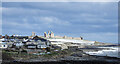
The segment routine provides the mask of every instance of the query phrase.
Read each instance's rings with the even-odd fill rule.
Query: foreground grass
[[[16,60],[21,60],[19,59],[25,60],[37,58],[41,57],[42,58],[57,58],[65,56],[70,55],[72,52],[68,50],[63,50],[55,51],[51,51],[50,54],[37,55],[33,54],[21,53],[23,52],[20,53],[12,51],[7,51],[3,50],[3,54],[8,54],[6,55]]]
[[[32,58],[36,58],[38,56],[36,55],[24,53],[21,52],[21,53],[11,51],[7,51],[3,50],[2,55],[5,55],[3,54],[7,55],[7,56],[17,60],[20,59],[24,59],[24,60]],[[7,58],[6,57],[6,59],[7,59]]]

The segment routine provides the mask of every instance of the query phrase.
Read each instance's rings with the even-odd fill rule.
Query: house
[[[17,49],[22,48],[24,47],[24,43],[20,42],[21,41],[17,41],[12,44],[12,48],[19,48]]]
[[[3,49],[5,49],[9,46],[8,45],[4,44],[0,44],[0,48]]]
[[[47,46],[45,45],[37,45],[33,44],[30,44],[26,45],[27,50],[26,48],[25,50],[26,50],[28,54],[40,53],[41,52],[46,52],[47,50],[46,51]]]
[[[34,37],[33,38],[33,39],[26,42],[26,45],[25,45],[27,53],[33,54],[33,53],[46,52],[46,48],[50,46],[50,42],[47,40],[43,38],[36,36]]]
[[[5,42],[0,41],[0,49],[6,49],[8,46]]]
[[[26,48],[29,49],[36,49],[37,47],[37,45],[33,44],[30,44],[26,45]]]
[[[45,49],[49,46],[45,45],[37,45],[37,48],[40,49]]]
[[[1,38],[0,41],[5,41],[5,38]]]
[[[39,44],[41,44],[49,46],[51,45],[49,41],[46,39],[36,36],[32,39]]]
[[[26,47],[28,49],[45,49],[50,46],[38,44],[27,44]]]

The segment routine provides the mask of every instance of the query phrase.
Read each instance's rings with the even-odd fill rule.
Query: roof
[[[46,39],[36,36],[32,39],[36,40],[47,41]]]
[[[26,38],[24,39],[28,39],[28,36],[10,36],[9,39],[14,39],[15,38],[22,39]]]
[[[0,42],[0,44],[6,44],[6,42]]]

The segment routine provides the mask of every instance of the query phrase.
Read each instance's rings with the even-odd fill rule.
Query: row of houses
[[[18,49],[22,48],[23,49],[28,51],[32,50],[30,51],[37,51],[35,50],[40,51],[48,49],[46,48],[51,48],[51,49],[55,47],[56,46],[62,48],[60,49],[64,49],[75,48],[73,47],[78,48],[82,48],[86,46],[93,45],[95,44],[95,41],[80,40],[72,39],[63,39],[51,38],[53,39],[49,38],[44,38],[37,36],[35,36],[31,38],[28,37],[30,36],[4,36],[4,37],[0,39],[0,48],[6,49],[9,48],[10,49],[15,48],[15,50]]]
[[[15,51],[19,49],[26,50],[26,51],[31,52],[33,50],[33,51],[36,51],[34,49],[41,51],[40,50],[46,50],[46,48],[49,48],[51,45],[49,41],[43,38],[37,36],[34,36],[33,38],[30,39],[27,36],[15,36],[15,37],[12,36],[12,37],[9,36],[9,38],[7,37],[7,38],[2,38],[0,39],[0,48],[8,50],[9,49],[9,50],[13,50]],[[31,51],[30,50],[31,50]]]

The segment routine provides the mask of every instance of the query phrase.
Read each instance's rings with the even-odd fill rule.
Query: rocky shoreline
[[[120,64],[120,60],[119,62],[120,58],[112,57],[104,56],[100,56],[90,55],[83,52],[85,50],[93,50],[93,49],[89,49],[91,48],[87,49],[78,49],[70,51],[73,53],[69,53],[65,54],[63,54],[67,52],[65,52],[60,55],[56,55],[51,57],[52,56],[49,57],[39,56],[36,58],[31,58],[26,60],[22,59],[18,58],[20,59],[9,60],[11,61],[5,60],[3,60],[3,64],[13,64],[13,63],[17,64],[21,63],[19,64],[23,63],[22,64],[26,63],[24,64],[28,63],[33,64],[37,63],[40,64],[38,63],[43,64],[41,63],[46,64],[51,63],[55,64],[54,63],[60,64],[58,63],[62,64],[60,63],[71,64],[78,64],[79,62],[83,64],[87,64],[85,63],[90,64],[99,64],[100,63],[101,64],[101,62],[105,64]],[[95,49],[94,50],[98,50],[99,49]],[[60,53],[59,51],[58,53]]]
[[[100,56],[85,55],[80,56],[82,55],[77,55],[81,53],[82,52],[78,52],[70,56],[66,56],[57,58],[42,58],[44,57],[39,58],[41,57],[27,60],[20,60],[6,61],[4,60],[2,64],[20,64],[18,63],[22,64],[20,63],[25,64],[23,63],[28,64],[26,63],[30,64],[28,63],[33,64],[46,64],[50,63],[55,64],[53,63],[57,64],[55,63],[59,64],[64,63],[65,64],[69,64],[67,63],[72,64],[80,64],[78,63],[87,64],[85,63],[90,64],[96,64],[94,63],[99,64],[103,63],[106,64],[120,64],[120,60],[119,62],[120,59],[118,58],[112,57],[108,57],[102,56],[104,57]]]

